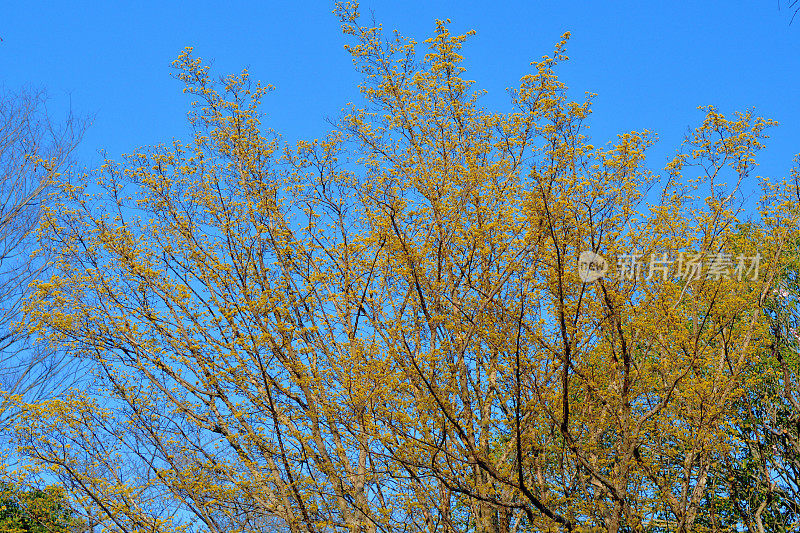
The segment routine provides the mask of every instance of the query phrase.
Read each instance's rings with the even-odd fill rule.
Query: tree
[[[57,125],[47,116],[44,93],[27,90],[15,92],[0,88],[0,431],[10,424],[15,411],[9,408],[11,399],[18,395],[32,402],[60,389],[58,381],[66,377],[60,371],[60,357],[49,350],[29,342],[26,334],[20,331],[17,323],[21,318],[21,307],[29,285],[41,271],[43,259],[31,257],[36,248],[35,235],[44,194],[50,181],[57,178],[70,162],[70,157],[82,134],[85,123],[71,116],[62,124]]]
[[[787,6],[791,11],[792,9],[792,16],[789,24],[793,23],[795,18],[800,10],[800,2],[797,0],[790,0],[787,2]]]
[[[78,533],[84,531],[82,522],[75,518],[64,497],[63,491],[57,487],[51,486],[44,489],[32,488],[28,490],[4,483],[0,487],[0,530],[4,533]]]
[[[800,530],[800,415],[800,391],[797,384],[800,367],[800,348],[798,302],[800,298],[800,238],[795,227],[786,243],[786,249],[772,293],[765,299],[763,307],[770,325],[770,342],[766,356],[751,369],[749,393],[737,402],[733,426],[738,440],[733,452],[721,465],[716,475],[723,489],[723,500],[733,522],[742,522],[749,532],[760,533],[766,531],[787,532]],[[795,171],[792,176],[796,192],[800,176]],[[800,206],[800,195],[795,200]]]
[[[261,129],[258,105],[267,90],[243,73],[213,83],[209,68],[187,50],[174,64],[195,102],[193,141],[137,151],[121,163],[107,162],[91,182],[63,182],[58,202],[45,211],[43,246],[55,258],[53,276],[40,282],[26,309],[33,332],[95,366],[95,386],[63,399],[29,405],[16,434],[31,460],[56,472],[109,527],[119,531],[180,530],[188,515],[208,531],[259,531],[276,521],[294,533],[338,531],[510,532],[529,531],[700,531],[712,465],[734,440],[725,419],[746,388],[746,368],[761,355],[770,335],[759,305],[769,293],[788,230],[798,221],[786,199],[792,184],[768,182],[749,241],[737,232],[744,196],[770,121],[742,112],[728,119],[712,107],[660,179],[646,167],[645,150],[655,141],[651,132],[627,133],[605,148],[593,147],[585,131],[591,102],[571,102],[555,71],[565,56],[566,37],[512,92],[511,113],[484,110],[465,77],[460,51],[466,36],[453,36],[441,20],[423,58],[414,42],[360,25],[355,4],[341,3],[338,9],[356,66],[363,75],[364,106],[351,106],[327,137],[289,147]],[[576,267],[586,251],[617,261],[616,275],[586,283]],[[639,275],[643,256],[649,259],[649,276]]]

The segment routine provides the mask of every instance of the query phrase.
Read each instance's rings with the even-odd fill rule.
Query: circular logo
[[[580,254],[578,261],[578,274],[581,280],[585,283],[591,283],[603,277],[608,271],[608,264],[604,258],[598,254],[590,251],[585,251]]]

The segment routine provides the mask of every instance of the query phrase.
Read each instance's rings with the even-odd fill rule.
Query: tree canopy
[[[55,177],[69,168],[73,152],[81,138],[85,125],[83,119],[70,115],[62,122],[55,121],[48,113],[46,107],[46,93],[27,88],[15,92],[0,86],[0,432],[12,423],[16,412],[6,397],[20,396],[29,401],[51,397],[69,383],[69,372],[65,372],[59,352],[31,343],[28,335],[19,327],[24,297],[29,294],[29,285],[40,273],[46,261],[33,255],[37,248],[36,231],[39,221],[40,205],[47,187]]]
[[[363,102],[348,106],[326,135],[290,146],[263,127],[258,104],[269,90],[243,73],[215,81],[209,66],[187,49],[173,64],[193,101],[193,139],[140,150],[81,179],[64,180],[44,210],[40,244],[52,261],[52,276],[38,282],[26,308],[31,331],[93,367],[92,380],[68,398],[28,404],[15,432],[24,453],[72,487],[72,497],[113,531],[288,531],[292,533],[363,532],[735,531],[735,524],[722,508],[715,475],[739,443],[731,416],[759,379],[749,369],[768,358],[772,335],[765,307],[797,230],[797,168],[788,180],[756,179],[756,158],[774,122],[747,111],[726,116],[711,106],[663,172],[652,170],[645,157],[656,136],[649,131],[625,133],[604,146],[595,146],[587,132],[592,100],[572,101],[557,74],[569,35],[510,91],[512,111],[485,109],[459,55],[468,36],[451,35],[445,20],[423,45],[360,22],[355,3],[340,3],[337,9],[361,83]],[[582,280],[578,266],[584,251],[606,257],[610,271],[595,281]],[[763,193],[757,208],[746,201],[759,187]]]
[[[73,513],[67,504],[62,490],[54,485],[44,489],[32,488],[27,489],[5,483],[0,486],[0,531],[4,533],[77,533],[82,530],[83,524]]]

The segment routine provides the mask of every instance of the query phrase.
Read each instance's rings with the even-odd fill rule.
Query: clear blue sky
[[[363,14],[372,10],[385,29],[396,29],[421,41],[432,34],[435,18],[451,18],[453,32],[478,31],[465,48],[469,76],[490,92],[483,103],[507,109],[504,88],[515,85],[530,70],[529,63],[550,52],[564,30],[573,32],[568,52],[571,59],[559,72],[577,99],[585,90],[597,93],[592,128],[594,144],[603,144],[621,131],[649,129],[658,132],[661,140],[650,164],[660,167],[679,143],[688,126],[700,122],[699,105],[714,104],[725,113],[755,107],[759,114],[781,121],[763,158],[762,174],[784,175],[800,146],[800,17],[790,26],[791,12],[777,0],[741,2],[543,1],[480,1],[406,0],[402,2],[366,1],[361,4]],[[278,89],[266,98],[267,125],[290,139],[319,136],[325,131],[325,116],[336,116],[344,103],[357,99],[356,77],[330,1],[289,2],[169,2],[59,2],[5,2],[0,19],[0,83],[12,88],[27,84],[47,88],[55,112],[71,104],[76,113],[96,116],[78,155],[87,165],[98,162],[97,151],[104,148],[113,157],[141,146],[184,136],[188,97],[181,93],[181,83],[170,77],[170,63],[186,45],[195,47],[195,55],[213,60],[217,74],[234,73],[248,66],[252,76]]]

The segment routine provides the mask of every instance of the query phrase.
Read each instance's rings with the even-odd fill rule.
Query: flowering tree
[[[261,129],[258,105],[266,89],[243,74],[212,82],[209,68],[187,51],[174,63],[195,102],[193,141],[138,151],[119,163],[108,162],[91,183],[65,182],[42,227],[43,247],[56,258],[53,277],[40,281],[27,309],[33,331],[95,367],[95,384],[68,399],[29,405],[16,434],[31,460],[63,477],[79,501],[117,531],[184,531],[189,517],[207,531],[259,531],[280,526],[296,533],[339,531],[483,532],[633,530],[699,531],[712,466],[733,444],[726,417],[747,387],[746,368],[760,357],[770,333],[759,304],[767,297],[796,211],[786,200],[792,184],[765,182],[761,216],[746,239],[739,226],[744,194],[770,122],[746,112],[727,118],[712,107],[663,174],[657,176],[645,165],[645,150],[655,141],[651,132],[627,133],[602,149],[591,144],[585,129],[591,102],[572,102],[555,69],[565,57],[566,36],[512,91],[513,110],[504,114],[482,108],[462,65],[463,36],[452,36],[442,21],[420,57],[416,43],[360,24],[355,4],[337,7],[362,82],[363,106],[352,106],[328,136],[288,147]],[[609,261],[607,272],[591,282],[578,274],[584,251]]]
[[[29,293],[28,286],[39,273],[45,261],[30,256],[36,247],[35,231],[38,224],[41,204],[47,187],[70,163],[71,155],[82,135],[85,123],[71,116],[62,124],[55,124],[46,113],[44,93],[27,90],[16,92],[0,89],[0,432],[7,428],[16,412],[10,408],[9,396],[21,395],[30,401],[43,398],[60,389],[59,383],[65,376],[60,367],[61,359],[50,350],[31,343],[27,335],[18,329],[23,298]]]
[[[765,357],[755,363],[749,371],[751,385],[746,394],[736,403],[734,428],[737,439],[732,452],[720,462],[715,481],[724,497],[717,506],[727,515],[729,524],[742,523],[750,532],[779,531],[787,532],[800,530],[800,437],[797,432],[800,419],[800,391],[797,384],[800,361],[798,357],[800,346],[798,303],[800,292],[798,276],[800,272],[800,239],[795,229],[786,245],[787,249],[773,290],[764,301],[764,309],[769,321],[771,338]],[[796,184],[799,177],[795,171],[793,178]]]

